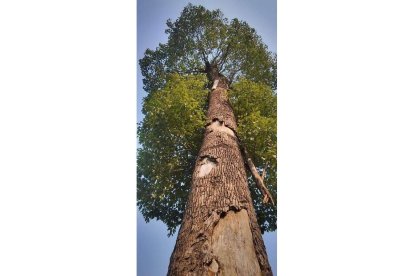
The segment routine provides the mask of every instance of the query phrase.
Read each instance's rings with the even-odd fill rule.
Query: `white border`
[[[0,114],[1,126],[0,221],[0,275],[136,275],[136,210],[135,201],[136,181],[135,164],[136,134],[136,1],[50,1],[40,0],[36,1],[2,1],[0,5]]]
[[[413,255],[414,241],[414,225],[412,221],[414,185],[413,169],[414,143],[413,119],[414,115],[414,91],[413,78],[414,50],[412,5],[407,1],[386,2],[365,0],[359,1],[329,1],[279,0],[278,8],[278,205],[278,274],[282,276],[291,275],[377,275],[414,275]]]

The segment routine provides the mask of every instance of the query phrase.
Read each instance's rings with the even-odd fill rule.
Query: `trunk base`
[[[250,227],[250,220],[247,211],[244,209],[239,210],[241,211],[236,212],[232,210],[228,211],[224,217],[220,219],[213,231],[212,240],[212,247],[213,255],[218,259],[214,260],[218,263],[218,273],[214,273],[214,269],[210,269],[211,275],[224,275],[228,276],[247,275],[261,275],[261,270],[257,259]],[[216,267],[214,261],[212,263],[214,268]]]

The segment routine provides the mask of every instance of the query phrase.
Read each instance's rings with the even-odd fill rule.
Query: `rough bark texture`
[[[236,121],[227,96],[227,83],[221,79],[216,89],[211,91],[209,100],[208,119],[204,138],[194,170],[192,180],[192,185],[183,220],[170,261],[168,275],[209,275],[272,275],[265,248],[248,187],[245,166],[235,133],[236,129]]]

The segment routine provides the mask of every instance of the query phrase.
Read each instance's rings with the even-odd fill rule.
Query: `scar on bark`
[[[219,82],[219,79],[216,79],[216,81],[215,79],[212,87],[212,90],[215,90],[216,89]]]
[[[207,125],[207,131],[209,132],[218,131],[223,132],[233,137],[235,137],[235,132],[230,128],[224,124],[224,122],[216,118],[215,117],[212,121],[212,122]]]
[[[210,173],[211,170],[215,167],[216,167],[218,162],[216,158],[209,156],[202,156],[201,159],[200,163],[201,165],[199,169],[198,175],[196,176],[201,177],[202,177]]]
[[[250,156],[245,147],[241,142],[240,139],[238,139],[240,147],[242,151],[245,160],[251,172],[257,186],[261,192],[263,196],[263,203],[269,203],[269,199],[271,203],[270,204],[275,205],[273,198],[264,183],[265,175],[266,177],[266,173],[267,163],[263,169],[262,175],[260,175],[255,166]]]

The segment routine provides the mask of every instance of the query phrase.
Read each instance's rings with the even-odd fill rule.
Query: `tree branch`
[[[226,49],[224,53],[221,57],[218,63],[220,65],[220,69],[221,71],[222,67],[225,63],[227,58],[230,51],[231,42],[229,41],[227,45]]]
[[[230,71],[232,72],[230,73],[229,74],[229,82],[232,83],[237,73],[241,71],[241,68],[238,69]]]
[[[264,179],[266,175],[265,170],[266,172],[267,164],[266,164],[261,177],[257,170],[245,147],[241,144],[240,139],[239,140],[239,144],[243,154],[246,162],[251,172],[254,179],[255,179],[256,185],[261,192],[263,196],[263,203],[269,203],[269,199],[273,206],[274,205],[275,205],[274,201],[269,191],[265,185],[264,183]]]
[[[204,49],[201,50],[201,51],[203,59],[204,62],[207,63],[209,62],[207,57],[204,51]]]
[[[197,46],[199,46],[198,50],[201,52],[203,61],[206,63],[208,62],[208,59],[206,54],[205,51],[204,47],[202,46],[201,37],[202,36],[201,31],[200,29],[197,29],[196,34],[197,39],[196,42]]]
[[[206,70],[204,69],[195,69],[193,70],[187,70],[183,71],[177,70],[172,70],[166,72],[168,73],[172,73],[185,74],[202,73],[206,73]]]

